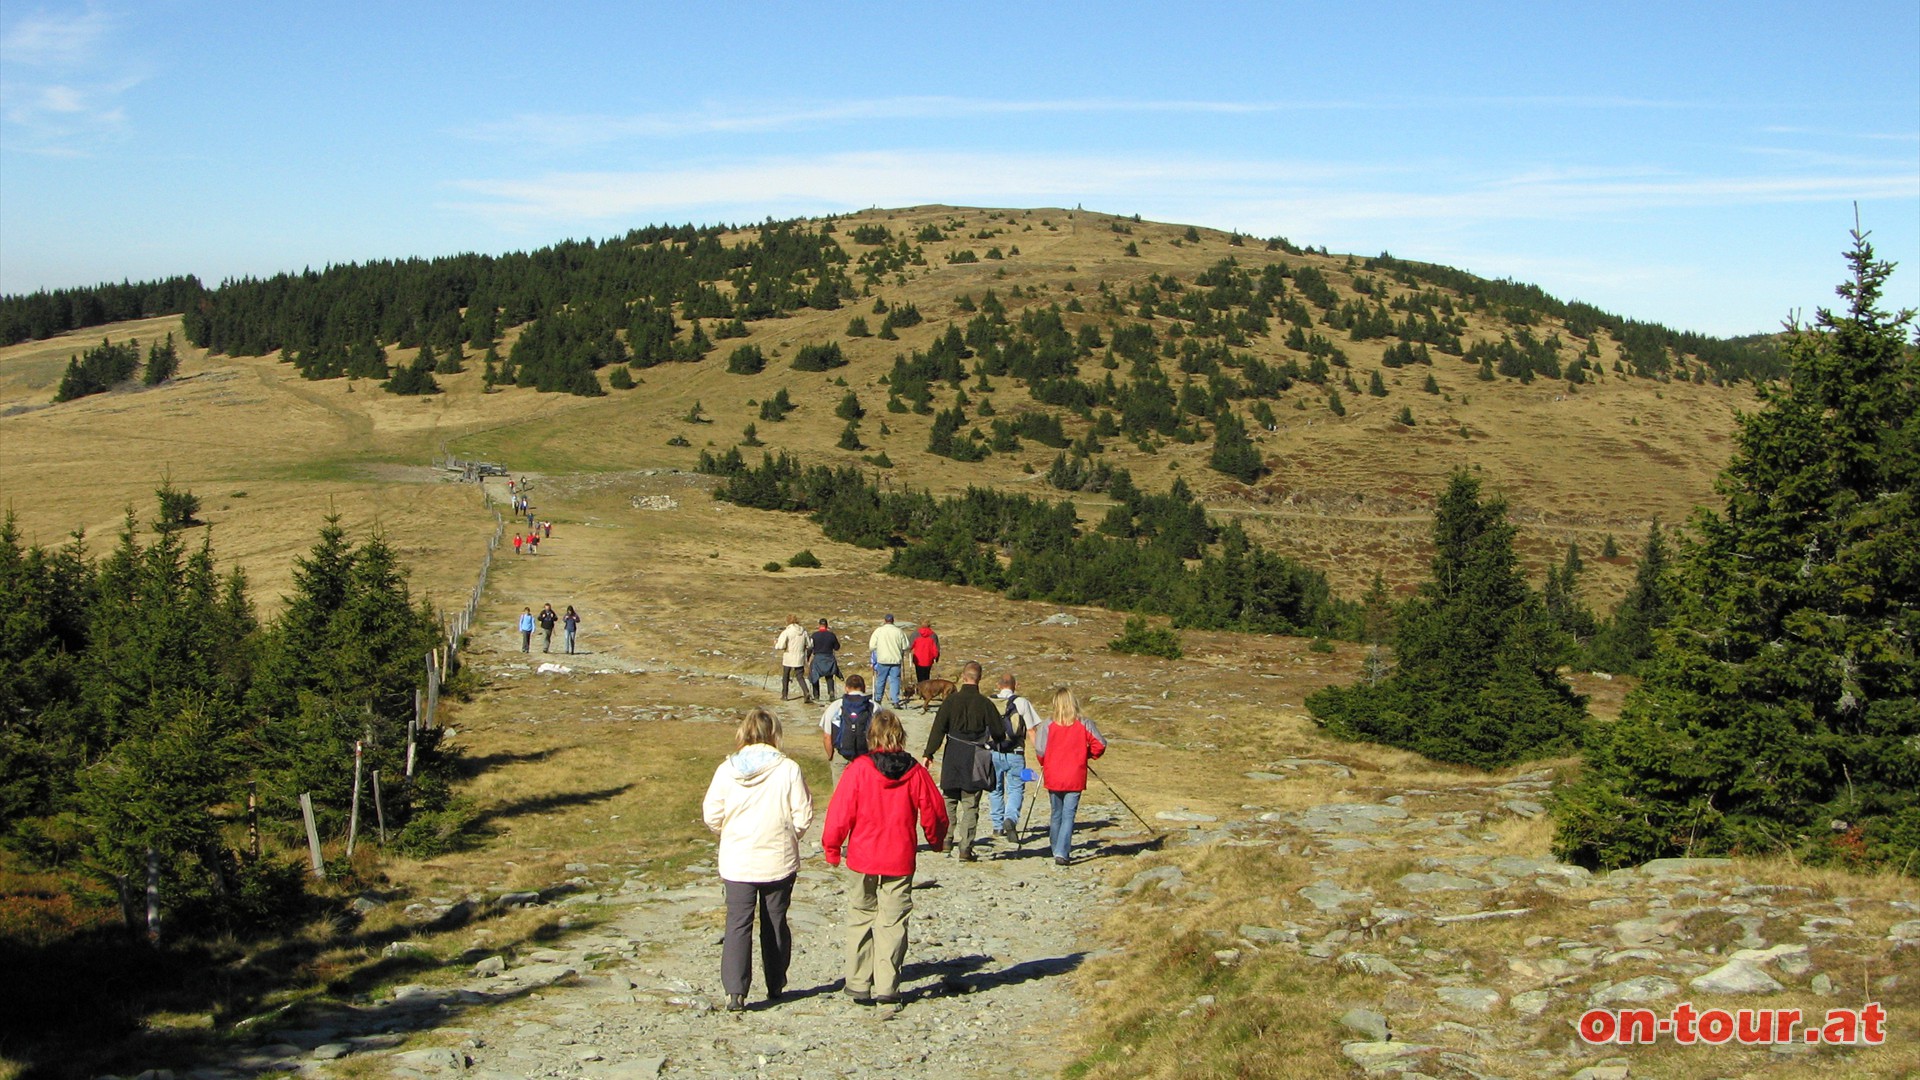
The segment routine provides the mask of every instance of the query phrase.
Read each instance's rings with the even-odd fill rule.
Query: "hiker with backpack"
[[[798,764],[780,751],[781,722],[762,707],[750,710],[736,730],[736,750],[717,767],[703,802],[703,819],[720,836],[715,864],[723,884],[727,912],[721,962],[728,1011],[743,1011],[751,979],[753,952],[752,932],[757,910],[762,970],[769,1003],[779,1001],[784,992],[793,947],[787,916],[800,862],[800,838],[812,821],[813,800]]]
[[[1007,673],[999,677],[998,701],[1007,737],[993,745],[994,783],[989,796],[989,808],[994,833],[1015,841],[1024,800],[1027,767],[1025,749],[1028,734],[1038,729],[1041,722],[1031,701],[1017,692],[1015,674]]]
[[[945,745],[939,784],[944,797],[948,817],[956,821],[958,838],[954,848],[960,861],[975,861],[973,850],[981,794],[994,787],[993,744],[1007,739],[1000,711],[980,693],[978,684],[982,674],[981,664],[970,660],[962,667],[959,687],[943,702],[935,717],[922,760],[930,770],[934,755]]]
[[[581,620],[573,605],[568,605],[562,619],[565,635],[565,652],[572,655],[575,651],[575,643],[577,630]]]
[[[904,750],[905,732],[896,714],[883,708],[873,715],[868,730],[872,750],[851,763],[831,798],[822,835],[823,856],[829,865],[840,866],[844,844],[846,866],[855,878],[849,881],[845,979],[842,987],[856,1005],[876,1007],[877,1019],[890,1019],[900,1011],[899,982],[907,946],[907,918],[913,907],[912,889],[917,857],[916,824],[936,853],[945,845],[949,822],[942,799],[928,772]]]
[[[1072,837],[1079,800],[1086,786],[1090,760],[1101,757],[1107,744],[1096,727],[1081,715],[1075,697],[1068,687],[1055,690],[1052,720],[1038,729],[1035,739],[1036,754],[1043,767],[1043,781],[1050,798],[1049,832],[1055,864],[1069,866]]]
[[[875,702],[865,694],[865,683],[862,675],[852,674],[845,679],[846,693],[842,698],[829,705],[823,713],[821,723],[823,743],[829,762],[831,777],[837,787],[846,765],[869,751],[869,726],[874,713]]]
[[[523,613],[518,622],[518,628],[522,635],[522,653],[530,652],[530,644],[532,633],[535,627],[535,619],[530,607],[523,609]]]
[[[817,702],[823,699],[820,684],[824,679],[826,685],[825,698],[833,697],[835,679],[840,675],[836,655],[841,646],[840,640],[830,628],[827,618],[820,618],[817,629],[810,635],[808,646],[809,659],[807,686],[811,701]]]
[[[550,604],[543,604],[543,609],[537,617],[537,621],[544,634],[543,647],[543,652],[550,652],[553,634],[555,628],[559,621],[559,617]]]

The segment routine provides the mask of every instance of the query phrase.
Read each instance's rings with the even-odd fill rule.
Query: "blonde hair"
[[[789,615],[788,622],[789,625],[797,625],[801,622],[797,615]]]
[[[761,744],[778,747],[781,740],[782,728],[780,720],[763,707],[756,707],[749,710],[736,729],[736,749],[742,749],[750,745]]]
[[[1053,718],[1056,723],[1072,723],[1079,718],[1079,707],[1072,691],[1067,687],[1063,686],[1055,689],[1054,696]]]
[[[875,712],[871,719],[868,730],[868,740],[870,751],[898,751],[903,748],[905,736],[903,726],[894,712],[888,709],[880,709]]]

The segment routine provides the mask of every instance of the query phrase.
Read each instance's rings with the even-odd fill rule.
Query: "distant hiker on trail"
[[[550,520],[543,520],[542,525],[543,536],[550,539],[552,530],[552,524]]]
[[[757,908],[762,970],[769,1003],[781,1000],[793,949],[787,914],[800,862],[799,839],[812,822],[813,802],[799,766],[780,751],[781,722],[761,707],[750,710],[736,730],[736,750],[717,767],[703,803],[704,823],[720,835],[716,864],[722,882],[727,910],[721,964],[727,1011],[743,1011],[751,980],[753,952],[752,931]]]
[[[879,1019],[890,1019],[900,1011],[899,980],[907,945],[907,917],[913,906],[911,891],[916,864],[916,823],[935,852],[942,850],[950,821],[930,775],[903,748],[905,733],[895,713],[882,709],[875,713],[869,728],[871,751],[850,764],[830,800],[821,842],[828,865],[839,866],[844,843],[846,865],[856,879],[849,881],[846,958],[844,989],[856,1004],[879,1006]]]
[[[994,786],[994,770],[991,743],[1004,742],[1006,735],[999,710],[980,693],[978,684],[983,670],[977,662],[969,661],[962,668],[959,688],[944,701],[937,712],[922,759],[929,768],[945,741],[939,786],[944,796],[948,818],[955,819],[957,830],[956,850],[960,861],[975,861],[972,853],[981,794]]]
[[[1015,841],[1024,800],[1026,761],[1025,747],[1028,734],[1038,729],[1041,722],[1031,701],[1017,693],[1015,675],[1008,673],[1000,676],[997,697],[1007,738],[993,745],[994,785],[988,799],[994,833]]]
[[[530,652],[530,642],[532,633],[535,627],[535,620],[530,608],[525,608],[519,620],[518,627],[523,636],[522,652]]]
[[[537,555],[540,542],[540,537],[538,533],[530,531],[527,537],[528,553],[532,555]]]
[[[919,626],[911,644],[911,654],[916,674],[916,685],[929,679],[932,668],[940,656],[940,648],[939,639],[928,623],[922,621]]]
[[[891,705],[896,708],[902,707],[901,667],[910,651],[911,644],[904,631],[895,624],[893,615],[887,613],[882,624],[874,630],[869,639],[869,662],[875,673],[873,696],[876,702],[886,702],[888,683],[892,684]]]
[[[828,619],[820,618],[817,629],[810,635],[808,650],[809,654],[808,688],[815,703],[823,699],[819,683],[824,679],[826,684],[825,697],[832,697],[834,693],[834,683],[839,674],[836,652],[841,648],[840,638],[829,628]]]
[[[550,604],[544,604],[536,620],[544,633],[543,652],[550,652],[553,633],[559,618]]]
[[[853,674],[846,677],[846,693],[842,698],[828,705],[822,715],[821,724],[823,743],[833,781],[837,785],[847,764],[867,752],[870,745],[869,726],[876,705],[865,693],[865,684],[862,676]]]
[[[520,555],[523,543],[523,535],[516,531],[512,541],[515,555]]]
[[[565,652],[572,655],[575,651],[575,644],[576,632],[581,620],[575,609],[572,605],[568,605],[562,619],[565,635]]]
[[[1101,757],[1107,745],[1098,729],[1081,715],[1076,699],[1068,687],[1055,690],[1053,720],[1038,729],[1035,744],[1036,754],[1043,767],[1043,781],[1050,798],[1050,840],[1055,863],[1062,866],[1068,865],[1077,808],[1087,781],[1090,760]]]
[[[799,681],[804,703],[812,704],[814,700],[813,694],[808,688],[803,668],[805,662],[808,642],[808,636],[802,628],[797,615],[790,615],[787,624],[776,638],[774,645],[781,667],[781,701],[789,700],[791,682]]]

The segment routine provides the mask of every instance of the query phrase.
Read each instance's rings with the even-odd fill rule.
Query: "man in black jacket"
[[[840,640],[830,628],[827,618],[820,618],[818,627],[810,636],[808,646],[807,688],[813,701],[823,700],[819,683],[824,679],[826,684],[825,698],[834,697],[834,682],[839,673],[836,655],[841,646]]]
[[[992,745],[1007,738],[1000,712],[978,689],[983,670],[977,662],[969,661],[962,667],[959,688],[944,701],[936,714],[922,762],[931,770],[934,756],[946,744],[939,781],[947,806],[949,820],[953,822],[957,854],[962,861],[973,861],[972,844],[975,838],[981,794],[993,787]]]

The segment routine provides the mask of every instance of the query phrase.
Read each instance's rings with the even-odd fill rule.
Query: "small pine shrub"
[[[1143,616],[1129,616],[1121,634],[1107,644],[1109,649],[1116,652],[1155,656],[1171,659],[1178,659],[1184,655],[1177,635],[1170,627],[1152,627]]]
[[[820,568],[822,565],[819,559],[809,550],[803,550],[793,555],[786,564],[792,568]]]
[[[770,561],[764,564],[763,569],[767,572],[775,573],[783,571],[783,567],[781,563],[777,561]]]

